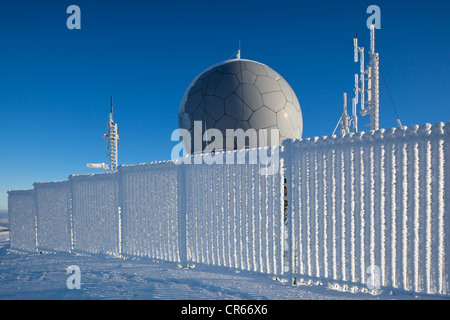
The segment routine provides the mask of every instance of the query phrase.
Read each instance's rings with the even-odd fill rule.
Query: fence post
[[[72,202],[73,194],[73,184],[71,179],[69,177],[68,182],[68,194],[69,192],[68,199],[68,218],[69,238],[69,253],[72,253],[74,249],[73,246],[73,220],[72,222],[73,216],[73,200]]]
[[[39,215],[38,210],[37,198],[36,193],[37,195],[36,188],[36,183],[34,183],[33,186],[33,209],[34,215],[35,235],[35,242],[36,252],[39,252],[39,241],[38,234],[39,234],[38,227],[39,229],[38,219]]]
[[[283,198],[288,201],[285,214],[286,214],[287,237],[287,239],[282,239],[283,243],[287,243],[289,247],[288,248],[288,271],[289,283],[292,285],[294,282],[293,270],[294,266],[294,256],[293,249],[294,249],[292,217],[292,190],[289,189],[292,185],[292,171],[291,146],[292,142],[286,141],[281,148],[283,148],[282,155],[284,170],[284,174],[282,178],[285,180],[283,184],[283,188],[286,188],[287,193]],[[284,267],[287,263],[283,263]],[[286,269],[282,271],[285,273]],[[285,192],[283,189],[283,195]]]
[[[442,138],[444,142],[443,149],[445,153],[443,156],[444,166],[443,164],[444,172],[444,181],[443,191],[444,189],[443,200],[444,211],[445,213],[443,218],[444,228],[444,252],[445,250],[443,261],[444,274],[442,276],[442,288],[440,294],[450,294],[450,236],[449,232],[450,220],[450,211],[449,213],[450,205],[450,170],[449,166],[450,162],[450,122],[447,122],[443,127],[443,136]]]
[[[187,229],[186,220],[186,179],[185,164],[177,164],[177,173],[178,181],[177,185],[178,201],[177,207],[178,211],[178,239],[179,253],[180,261],[183,266],[187,264],[187,237],[186,227]]]
[[[116,174],[118,185],[118,198],[117,203],[118,225],[118,250],[119,256],[122,256],[123,250],[123,239],[122,225],[123,225],[122,221],[123,195],[123,181],[122,166],[119,166]]]
[[[74,202],[73,200],[74,198],[73,180],[71,174],[68,178],[69,184],[70,201],[69,212],[69,219],[68,224],[69,222],[70,238],[70,251],[71,253],[75,251],[74,242],[75,233],[74,226],[74,221],[73,217],[74,211]]]

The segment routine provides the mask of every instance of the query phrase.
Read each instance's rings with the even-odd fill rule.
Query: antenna
[[[101,169],[106,170],[110,170],[109,166],[107,164],[103,163],[89,163],[85,165],[89,168]]]
[[[117,124],[114,123],[113,116],[113,98],[111,95],[111,103],[109,119],[107,123],[107,127],[106,132],[103,136],[106,140],[107,148],[108,146],[108,151],[107,155],[110,159],[110,167],[104,163],[90,163],[85,166],[92,168],[107,170],[113,172],[117,171],[118,165],[118,149],[119,133]]]
[[[111,164],[110,167],[110,171],[113,172],[117,171],[118,163],[118,145],[119,137],[118,128],[117,124],[114,123],[113,116],[113,98],[111,95],[111,107],[110,118],[108,124],[107,133],[105,138],[109,144],[109,151],[108,156],[110,159]]]
[[[379,64],[379,54],[375,52],[375,25],[370,25],[370,49],[369,54],[370,60],[368,66],[365,65],[365,51],[364,47],[359,47],[358,40],[358,34],[354,39],[354,63],[360,63],[360,74],[355,74],[355,96],[352,101],[352,112],[353,132],[358,133],[358,126],[357,107],[360,102],[360,112],[362,116],[370,115],[370,124],[371,130],[379,130],[379,75],[380,71]]]
[[[239,48],[236,55],[237,59],[240,60],[241,58],[241,42],[239,39]]]
[[[340,135],[344,136],[345,135],[350,133],[350,118],[347,112],[347,93],[344,93],[343,96],[344,97],[343,112],[337,124],[335,129],[332,134],[332,136],[334,136],[339,126],[340,126]]]
[[[370,25],[370,40],[371,46],[369,54],[370,59],[368,67],[366,72],[368,73],[368,105],[366,110],[362,110],[363,115],[370,114],[370,124],[371,130],[379,130],[380,125],[379,122],[379,81],[380,75],[379,58],[379,54],[375,52],[375,25]]]
[[[347,112],[347,93],[344,93],[343,96],[344,97],[343,112],[341,119],[341,128],[340,132],[342,136],[343,136],[350,133],[350,118]]]
[[[357,106],[359,102],[359,78],[358,74],[355,74],[355,86],[354,90],[355,96],[352,100],[352,117],[353,129],[353,133],[358,133],[358,123]]]
[[[371,25],[370,28],[371,34],[370,32],[371,45],[371,49],[370,54],[375,54],[375,25]]]
[[[356,37],[354,39],[354,62],[357,63],[358,61],[359,56],[358,53],[359,50],[357,49],[359,48],[358,45],[358,36],[356,33]]]

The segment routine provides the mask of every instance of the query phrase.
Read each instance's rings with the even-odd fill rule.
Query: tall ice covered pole
[[[379,53],[375,53],[375,26],[371,24],[371,40],[370,61],[369,68],[371,72],[371,78],[370,76],[371,83],[370,94],[371,98],[368,104],[370,110],[371,122],[371,130],[379,130],[380,126],[379,113],[379,109],[380,105],[379,100],[379,75],[380,71],[379,62]]]
[[[369,63],[366,68],[364,56],[365,52],[364,48],[359,46],[357,36],[354,40],[354,63],[360,62],[360,74],[355,76],[355,98],[352,100],[353,104],[352,120],[354,133],[358,132],[358,118],[356,113],[358,103],[360,103],[360,114],[363,116],[370,115],[370,126],[371,130],[379,130],[380,126],[379,113],[380,100],[379,87],[379,77],[380,73],[379,60],[379,54],[375,52],[375,26],[371,24],[370,31],[370,40]]]
[[[110,159],[110,166],[104,163],[90,163],[86,164],[87,167],[92,168],[99,169],[108,170],[112,172],[116,172],[118,167],[118,149],[119,133],[117,124],[114,123],[113,114],[113,99],[111,95],[111,102],[109,119],[107,123],[106,133],[102,137],[106,139],[107,148],[108,146],[108,151],[107,155]]]
[[[104,137],[107,142],[109,151],[108,156],[110,159],[110,166],[109,168],[111,172],[117,171],[118,163],[118,143],[119,139],[118,126],[114,123],[113,116],[113,97],[111,97],[111,106],[109,120],[107,124],[107,131]]]

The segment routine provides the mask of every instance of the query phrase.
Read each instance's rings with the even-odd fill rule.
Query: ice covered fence
[[[36,242],[36,218],[34,202],[34,190],[20,190],[12,191],[8,191],[8,207],[10,234],[11,248],[27,251],[34,251],[37,249]]]
[[[171,162],[159,163],[120,167],[121,182],[122,190],[121,194],[122,212],[122,243],[123,253],[127,255],[144,256],[167,261],[180,261],[179,214],[180,210],[184,209],[177,199],[180,188],[178,173],[179,169]]]
[[[71,198],[70,185],[68,181],[61,181],[63,182],[34,183],[34,196],[36,217],[38,236],[38,246],[41,250],[52,251],[69,251],[71,247],[70,214]]]
[[[289,208],[290,256],[293,275],[351,283],[367,283],[375,265],[380,272],[380,286],[426,293],[449,294],[450,241],[449,200],[450,149],[449,142],[450,123],[444,124],[416,126],[401,130],[392,129],[347,136],[343,138],[318,138],[286,143],[284,157],[285,161]]]
[[[120,166],[117,173],[73,176],[66,182],[35,184],[35,191],[9,191],[11,248],[30,251],[42,249],[58,251],[106,253],[148,257],[168,261],[214,265],[269,274],[367,286],[368,280],[378,276],[382,287],[421,293],[450,294],[449,282],[450,266],[450,145],[450,123],[433,125],[428,125],[363,133],[341,137],[316,138],[299,141],[285,141],[282,147],[279,170],[272,176],[261,175],[260,164],[176,164],[171,161],[130,166]],[[235,156],[250,151],[237,151]]]
[[[283,271],[284,217],[284,195],[282,173],[281,169],[276,175],[260,175],[260,164],[219,164],[215,165],[189,165],[185,167],[187,243],[189,261],[213,265],[225,266],[232,268],[276,275],[281,275]],[[238,163],[237,159],[244,155],[248,158],[249,150],[216,154],[216,157],[223,157],[222,163],[226,163],[226,157],[230,158],[234,157],[234,163]],[[202,158],[200,154],[195,158]]]
[[[72,198],[71,220],[73,233],[72,240],[72,250],[93,253],[119,253],[119,226],[120,222],[119,209],[119,182],[115,173],[101,173],[103,174],[83,175],[73,175],[68,179],[71,184]]]

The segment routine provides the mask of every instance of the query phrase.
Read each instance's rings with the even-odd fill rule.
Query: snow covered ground
[[[291,286],[283,282],[264,275],[235,271],[217,267],[200,266],[190,269],[182,268],[175,263],[157,262],[147,258],[122,258],[110,256],[89,254],[47,253],[26,253],[9,250],[9,232],[3,230],[0,234],[0,299],[68,299],[72,300],[85,299],[122,299],[205,300],[323,300],[410,299],[439,299],[435,297],[416,296],[404,293],[393,295],[386,292],[376,295],[360,292],[356,293],[344,292],[322,285],[311,285]],[[68,289],[66,283],[67,279],[66,268],[71,265],[78,265],[81,270],[81,289]]]
[[[9,228],[9,224],[7,216],[7,214],[4,214],[0,213],[0,232],[5,231]]]

